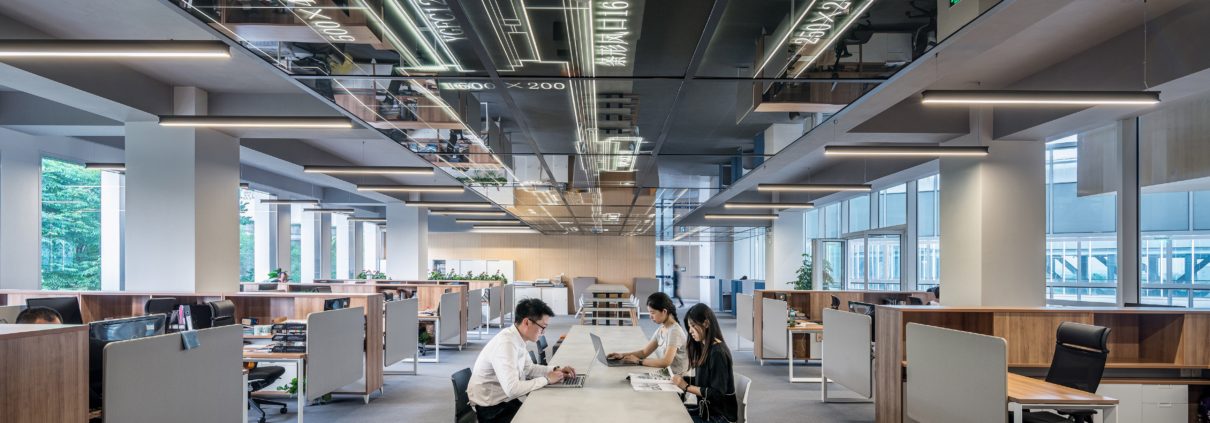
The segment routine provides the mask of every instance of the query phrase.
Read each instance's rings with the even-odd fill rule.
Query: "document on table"
[[[651,391],[682,392],[679,388],[672,383],[671,377],[661,373],[629,373],[629,379],[633,389],[636,391]]]

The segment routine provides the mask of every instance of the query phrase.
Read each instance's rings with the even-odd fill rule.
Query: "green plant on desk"
[[[427,346],[429,342],[433,339],[432,335],[427,332],[427,330],[419,331],[418,338],[418,346],[420,355],[427,355]]]
[[[278,386],[276,389],[280,391],[283,391],[291,395],[298,395],[298,378],[296,377],[291,379],[290,383],[286,385]],[[326,394],[319,399],[319,402],[326,402],[330,401],[332,397],[330,393]],[[304,383],[305,386],[305,380]]]

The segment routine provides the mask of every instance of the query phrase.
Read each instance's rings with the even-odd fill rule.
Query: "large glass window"
[[[734,274],[736,278],[746,276],[750,279],[761,280],[765,279],[766,234],[765,228],[760,227],[756,228],[738,228],[733,242]]]
[[[902,225],[906,223],[906,203],[907,195],[906,184],[902,184],[878,192],[878,197],[879,205],[878,209],[879,215],[879,227],[887,227],[891,226]]]
[[[848,211],[848,230],[845,232],[855,232],[868,230],[870,221],[870,198],[867,194],[852,198],[846,202]]]
[[[301,227],[303,219],[302,208],[293,206],[290,207],[291,219],[290,252],[291,250],[291,269],[289,273],[292,281],[302,281],[301,260],[301,250],[302,246],[301,239]]]
[[[255,208],[256,204],[251,190],[240,188],[239,193],[239,231],[240,275],[240,280],[244,282],[253,282],[257,280],[254,269],[255,265]]]
[[[1117,123],[1052,140],[1046,145],[1046,193],[1047,211],[1046,280],[1048,301],[1063,301],[1113,303],[1117,302],[1117,262],[1116,206],[1117,182],[1108,170],[1120,168],[1120,164],[1116,162],[1118,142]]]
[[[100,172],[86,169],[81,165],[51,158],[42,158],[41,223],[41,285],[44,290],[99,290],[101,286],[101,179]]]
[[[940,267],[939,206],[940,182],[938,174],[917,180],[917,261],[917,289],[926,290],[931,287],[939,285],[940,281]]]
[[[825,238],[835,238],[839,237],[841,232],[840,227],[840,203],[833,203],[823,208],[824,220],[823,224],[824,228],[823,233]]]

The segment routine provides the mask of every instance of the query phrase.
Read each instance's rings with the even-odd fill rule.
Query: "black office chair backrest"
[[[26,299],[26,304],[27,308],[40,307],[50,308],[59,313],[62,324],[84,324],[80,306],[77,297],[42,297],[40,298],[30,298]]]
[[[908,297],[908,304],[911,305],[923,305],[924,303],[922,299],[917,297]]]
[[[884,305],[896,305],[900,304],[900,302],[897,298],[891,297],[883,297],[880,302]]]
[[[216,327],[220,326],[233,325],[236,323],[235,316],[235,304],[230,300],[221,300],[208,303],[210,307],[211,315],[211,327]]]
[[[941,299],[940,298],[940,293],[939,295],[940,287],[938,286],[933,286],[935,287],[931,287],[925,291],[932,293],[937,300]]]
[[[168,297],[158,297],[149,299],[145,302],[144,309],[144,314],[162,314],[173,315],[178,306],[176,298]]]
[[[1110,328],[1071,322],[1062,322],[1058,328],[1054,356],[1045,381],[1089,392],[1095,392],[1099,386],[1104,370],[1109,351],[1107,347]]]
[[[538,353],[539,359],[538,364],[543,365],[547,365],[547,359],[546,350],[549,345],[544,335],[540,336],[536,342],[538,349]]]
[[[838,310],[841,304],[841,303],[840,299],[836,296],[832,295],[834,296],[831,296],[831,308],[835,310]]]
[[[470,405],[469,398],[467,391],[472,373],[471,368],[465,368],[451,375],[451,380],[453,385],[455,400],[455,423],[473,423],[477,422],[477,417],[474,410]]]

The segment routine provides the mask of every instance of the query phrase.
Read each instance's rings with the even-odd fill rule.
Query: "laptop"
[[[635,364],[627,363],[620,359],[609,359],[606,354],[601,340],[597,335],[589,333],[597,353],[597,360],[609,367],[638,366]]]

